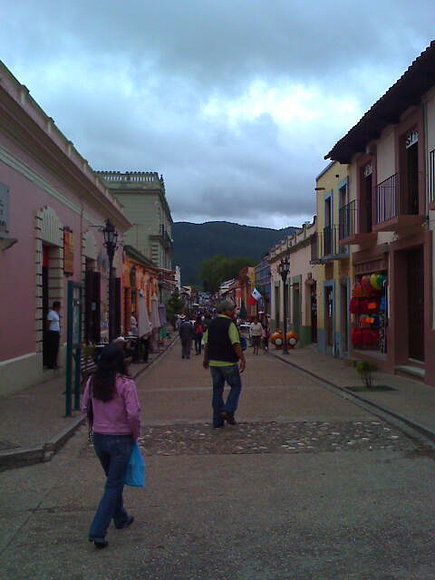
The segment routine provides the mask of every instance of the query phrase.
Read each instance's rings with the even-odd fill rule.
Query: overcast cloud
[[[156,171],[165,178],[167,196],[174,221],[196,221],[225,220],[267,227],[296,226],[312,218],[315,211],[314,180],[326,165],[323,157],[373,103],[397,80],[434,37],[435,7],[433,0],[371,0],[367,2],[334,0],[158,0],[0,0],[0,58],[96,170]]]

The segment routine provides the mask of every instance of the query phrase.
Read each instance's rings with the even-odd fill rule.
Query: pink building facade
[[[67,280],[83,283],[83,319],[84,340],[90,342],[104,339],[108,332],[108,260],[101,229],[107,219],[113,223],[120,235],[131,227],[119,204],[99,181],[89,165],[30,96],[28,90],[16,80],[4,65],[0,66],[0,395],[51,378],[62,371],[44,369],[44,330],[47,311],[56,299],[62,303],[60,365],[64,366],[63,361],[67,324],[66,302]],[[121,249],[115,253],[113,275],[116,283],[121,277]]]

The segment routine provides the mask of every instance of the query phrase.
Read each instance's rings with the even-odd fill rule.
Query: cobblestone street
[[[332,423],[325,422],[267,423],[243,423],[227,429],[224,433],[211,432],[209,424],[191,425],[186,426],[146,427],[139,441],[145,455],[167,455],[238,454],[286,453],[308,453],[388,449],[394,451],[404,451],[413,449],[413,443],[399,432],[378,421]]]

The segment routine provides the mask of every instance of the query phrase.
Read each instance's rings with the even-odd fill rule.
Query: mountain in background
[[[181,269],[182,285],[194,285],[201,289],[200,270],[200,262],[216,255],[223,255],[227,257],[239,256],[250,258],[253,266],[258,264],[271,247],[299,228],[291,227],[275,230],[277,229],[248,226],[222,221],[216,221],[197,224],[186,222],[175,222],[172,227],[173,247],[173,266],[179,265]]]

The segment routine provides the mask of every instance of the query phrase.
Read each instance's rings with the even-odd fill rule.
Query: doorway
[[[85,286],[85,322],[84,326],[85,334],[84,338],[86,343],[99,344],[101,339],[100,333],[101,329],[100,310],[100,272],[94,270],[92,262],[93,261],[86,259]]]
[[[349,315],[348,292],[348,280],[344,280],[340,282],[340,320],[341,342],[341,349],[340,356],[343,356],[347,354],[349,350],[349,321],[348,319]]]
[[[324,290],[324,310],[325,332],[325,352],[331,355],[333,351],[334,339],[334,290],[332,285],[325,285]]]
[[[409,358],[424,362],[425,359],[424,348],[425,339],[424,334],[424,263],[423,246],[407,251],[407,286],[408,325],[408,350]]]
[[[311,343],[317,343],[317,292],[316,283],[315,280],[311,287],[310,303],[311,321]]]

